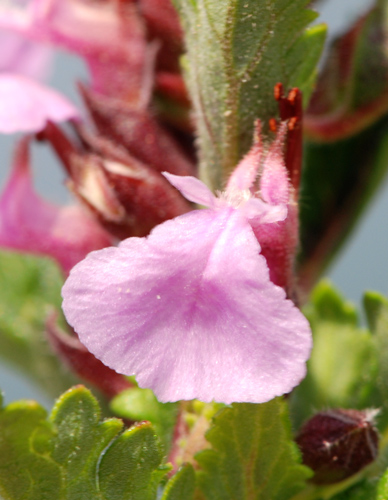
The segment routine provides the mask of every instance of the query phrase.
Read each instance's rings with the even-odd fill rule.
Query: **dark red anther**
[[[377,410],[367,410],[363,411],[348,409],[334,409],[318,413],[305,423],[301,429],[296,439],[302,453],[304,464],[310,467],[315,473],[311,481],[317,484],[328,484],[341,481],[355,474],[377,458],[378,450],[378,434],[374,424],[374,418]]]
[[[277,83],[274,88],[274,98],[278,101],[280,118],[283,121],[288,121],[288,125],[287,144],[285,154],[285,161],[287,169],[289,173],[291,182],[297,193],[298,191],[300,182],[302,162],[302,96],[299,88],[294,88],[289,91],[287,97],[284,94],[284,89],[282,83]],[[272,130],[270,122],[270,129]]]
[[[276,119],[272,118],[269,121],[269,127],[272,132],[276,133],[278,128],[278,124]]]

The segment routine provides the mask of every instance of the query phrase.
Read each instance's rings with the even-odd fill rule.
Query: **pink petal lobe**
[[[250,150],[240,162],[234,170],[229,179],[226,190],[226,193],[230,194],[234,191],[250,190],[253,186],[260,168],[263,150],[261,136],[261,124],[259,120],[257,120],[255,126],[255,133],[253,146]]]
[[[164,177],[177,189],[178,189],[185,198],[192,202],[197,203],[206,207],[213,207],[215,204],[215,197],[208,187],[204,183],[198,179],[194,177],[190,176],[178,176],[167,172],[163,172]]]
[[[73,105],[57,92],[27,78],[21,75],[6,73],[0,74],[0,132],[4,133],[27,132],[36,132],[42,130],[48,120],[57,122],[79,117],[79,113]]]
[[[103,248],[111,244],[112,240],[104,230],[79,206],[59,207],[43,200],[34,192],[29,168],[28,147],[29,142],[26,137],[19,143],[11,176],[0,199],[0,247],[54,257],[66,273],[92,250]]]
[[[135,374],[140,386],[151,388],[161,402],[194,399],[205,401],[262,403],[291,390],[305,375],[305,363],[311,350],[311,333],[307,321],[293,303],[285,298],[284,291],[270,282],[265,259],[259,255],[259,246],[248,222],[236,209],[229,208],[222,210],[207,210],[193,211],[156,227],[147,238],[128,238],[118,247],[92,253],[73,269],[63,289],[63,308],[67,319],[77,332],[81,341],[94,355],[119,373]]]
[[[280,127],[275,140],[271,145],[264,162],[262,174],[260,180],[260,192],[263,199],[270,204],[288,204],[290,199],[290,183],[288,174],[285,163],[283,150],[287,132],[287,122],[284,122]]]

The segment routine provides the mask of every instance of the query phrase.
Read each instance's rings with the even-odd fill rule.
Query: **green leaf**
[[[148,389],[133,388],[123,391],[110,402],[110,407],[113,413],[118,416],[133,421],[139,421],[146,420],[151,422],[157,434],[164,446],[166,452],[169,450],[177,413],[177,403],[168,403],[164,404],[159,402],[152,391]]]
[[[376,500],[386,500],[388,497],[388,469],[383,475],[380,480],[378,484],[377,491],[377,495]]]
[[[367,316],[370,327],[374,335],[374,340],[376,347],[376,359],[378,367],[378,371],[376,379],[376,388],[375,397],[372,403],[375,406],[380,408],[380,413],[378,417],[378,422],[381,429],[385,429],[388,425],[388,299],[377,293],[373,292],[367,292],[364,297],[364,306],[367,312]]]
[[[270,117],[277,116],[277,104],[272,96],[275,83],[282,82],[286,88],[296,86],[303,90],[306,103],[311,92],[315,69],[322,49],[326,29],[320,25],[307,30],[306,26],[316,18],[316,14],[307,8],[310,0],[216,0],[175,0],[185,30],[187,51],[186,59],[183,64],[197,122],[197,130],[200,153],[200,171],[202,179],[213,189],[220,189],[228,175],[251,145],[254,120],[260,118],[265,125]]]
[[[71,389],[59,398],[48,421],[44,409],[34,402],[13,403],[0,411],[0,497],[5,500],[155,500],[157,487],[169,468],[162,465],[162,454],[156,437],[149,423],[142,423],[122,433],[123,423],[117,419],[108,419],[101,422],[101,411],[96,400],[86,388],[79,386]]]
[[[315,289],[311,298],[311,304],[304,310],[312,326],[314,342],[312,353],[308,363],[308,373],[306,377],[293,393],[292,402],[292,414],[298,425],[315,411],[332,407],[350,408],[361,409],[375,405],[375,386],[378,367],[375,340],[368,330],[360,328],[358,324],[358,318],[355,308],[341,297],[328,281],[323,281]]]
[[[185,464],[187,465],[182,466],[178,472],[170,479],[163,493],[161,500],[191,500],[194,498],[195,484],[195,473],[193,467],[189,464]]]
[[[197,454],[196,458],[201,468],[197,475],[200,490],[206,500],[286,500],[305,486],[305,480],[311,476],[311,471],[300,463],[299,451],[291,438],[287,404],[279,398],[260,405],[248,404],[233,404],[231,408],[222,409],[214,419],[214,424],[206,436],[212,447]]]
[[[59,466],[52,461],[48,453],[53,432],[46,419],[46,411],[34,401],[21,401],[16,403],[12,403],[5,408],[0,410],[0,499],[5,500],[50,500],[61,497],[57,494],[61,489],[61,472]]]
[[[156,491],[159,483],[169,469],[168,467],[160,467],[162,458],[161,452],[153,430],[150,424],[146,422],[138,424],[124,432],[103,454],[99,467],[99,485],[103,498],[107,500],[154,500],[156,496]]]
[[[51,351],[45,339],[45,322],[51,307],[59,311],[61,302],[60,290],[63,283],[63,277],[55,263],[48,259],[22,255],[16,253],[0,252],[0,355],[2,359],[16,367],[23,373],[36,382],[49,394],[56,397],[74,383],[75,379],[66,373],[57,358]]]
[[[365,479],[353,486],[336,495],[328,497],[332,500],[385,500],[388,498],[387,496],[379,498],[377,490],[377,484],[376,480]]]

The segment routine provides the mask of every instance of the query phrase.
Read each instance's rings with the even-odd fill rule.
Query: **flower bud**
[[[310,467],[315,473],[311,481],[317,484],[330,484],[346,479],[359,471],[377,458],[378,450],[378,434],[374,424],[374,418],[377,412],[376,410],[333,409],[326,411],[320,412],[307,421],[302,427],[296,439],[302,453],[304,464]]]

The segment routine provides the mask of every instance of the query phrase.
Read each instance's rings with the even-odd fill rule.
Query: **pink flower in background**
[[[196,399],[204,401],[262,403],[289,391],[303,379],[311,347],[311,333],[307,320],[286,296],[285,291],[270,280],[270,270],[266,260],[260,253],[261,247],[256,235],[261,227],[271,231],[275,239],[288,215],[289,188],[284,165],[275,165],[273,156],[266,157],[262,166],[260,144],[256,143],[234,172],[224,193],[217,198],[198,179],[165,174],[169,181],[189,200],[207,206],[208,210],[196,210],[159,225],[146,238],[128,238],[117,247],[92,253],[72,270],[63,290],[63,308],[68,321],[78,333],[81,341],[94,355],[119,373],[135,375],[140,386],[151,388],[161,402]],[[255,188],[256,177],[260,168],[264,197]],[[279,193],[277,204],[275,190]]]
[[[0,133],[35,132],[42,130],[48,120],[59,122],[79,117],[79,113],[73,104],[66,98],[56,91],[39,82],[48,74],[52,54],[50,49],[46,46],[27,40],[22,33],[7,31],[0,31],[0,43],[1,47],[0,60]],[[0,12],[6,7],[0,5]],[[4,19],[8,18],[4,14]]]
[[[11,175],[5,188],[0,198],[0,247],[51,256],[59,263],[65,273],[68,273],[71,268],[91,251],[105,247],[112,244],[112,239],[82,207],[75,205],[63,207],[56,206],[41,199],[33,190],[28,156],[29,138],[27,137],[20,141],[17,148]]]
[[[48,120],[59,122],[79,117],[79,113],[75,107],[63,96],[57,92],[41,84],[21,75],[4,73],[0,77],[0,132],[5,133],[28,132],[36,132],[42,130],[45,126]]]

